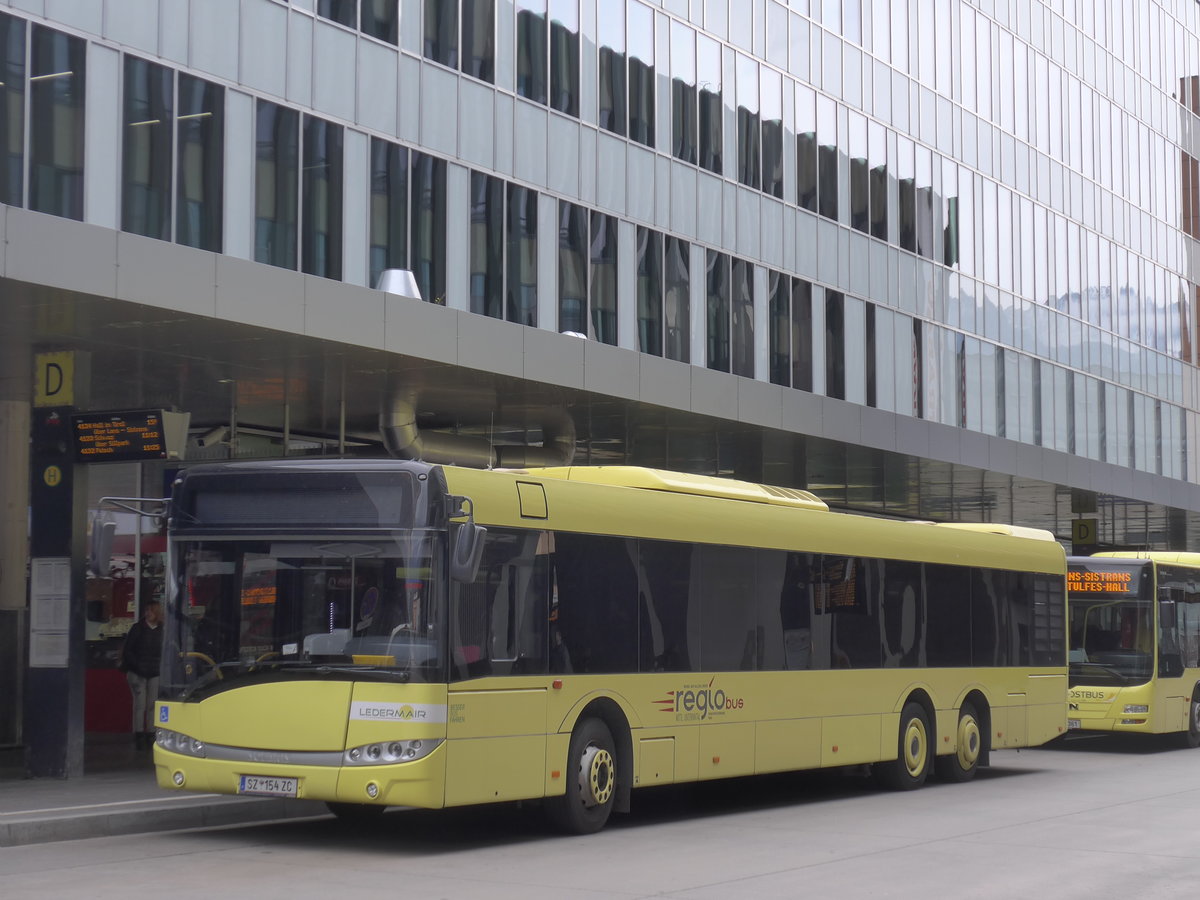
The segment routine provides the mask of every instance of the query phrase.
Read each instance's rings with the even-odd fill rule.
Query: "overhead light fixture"
[[[74,74],[72,70],[65,71],[38,75],[29,77],[29,82],[34,82],[72,76]]]
[[[385,269],[381,274],[377,283],[376,289],[384,292],[417,300],[423,300],[421,292],[412,270],[402,269]]]

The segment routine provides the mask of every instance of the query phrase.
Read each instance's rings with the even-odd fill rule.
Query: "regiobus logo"
[[[743,709],[744,698],[729,696],[723,688],[714,688],[715,676],[706,684],[698,684],[684,685],[680,690],[668,691],[664,699],[653,701],[663,713],[675,714],[677,721],[700,721],[723,714],[728,711]]]

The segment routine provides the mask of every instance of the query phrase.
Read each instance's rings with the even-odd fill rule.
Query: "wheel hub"
[[[960,767],[964,770],[969,770],[977,764],[980,755],[981,743],[980,733],[977,721],[973,716],[965,716],[959,720],[957,739],[957,757]]]
[[[920,775],[924,769],[927,761],[927,736],[924,723],[915,718],[909,721],[905,730],[904,745],[904,763],[909,776],[914,778]]]
[[[608,802],[614,792],[615,774],[613,757],[607,749],[594,745],[590,745],[585,749],[581,760],[579,785],[581,796],[586,807],[601,806]]]

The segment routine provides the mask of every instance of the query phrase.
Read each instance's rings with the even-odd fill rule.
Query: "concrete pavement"
[[[16,754],[8,754],[0,767],[0,848],[65,840],[155,832],[327,815],[325,805],[317,802],[162,791],[156,784],[150,751],[136,751],[125,742],[102,741],[89,745],[85,758],[85,775],[71,779],[24,778]]]

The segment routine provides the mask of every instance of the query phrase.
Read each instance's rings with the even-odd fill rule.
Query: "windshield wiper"
[[[1070,670],[1074,671],[1078,668],[1089,667],[1101,670],[1113,677],[1122,680],[1134,677],[1134,673],[1126,673],[1112,666],[1102,663],[1088,661],[1090,662],[1075,662],[1070,664]]]

